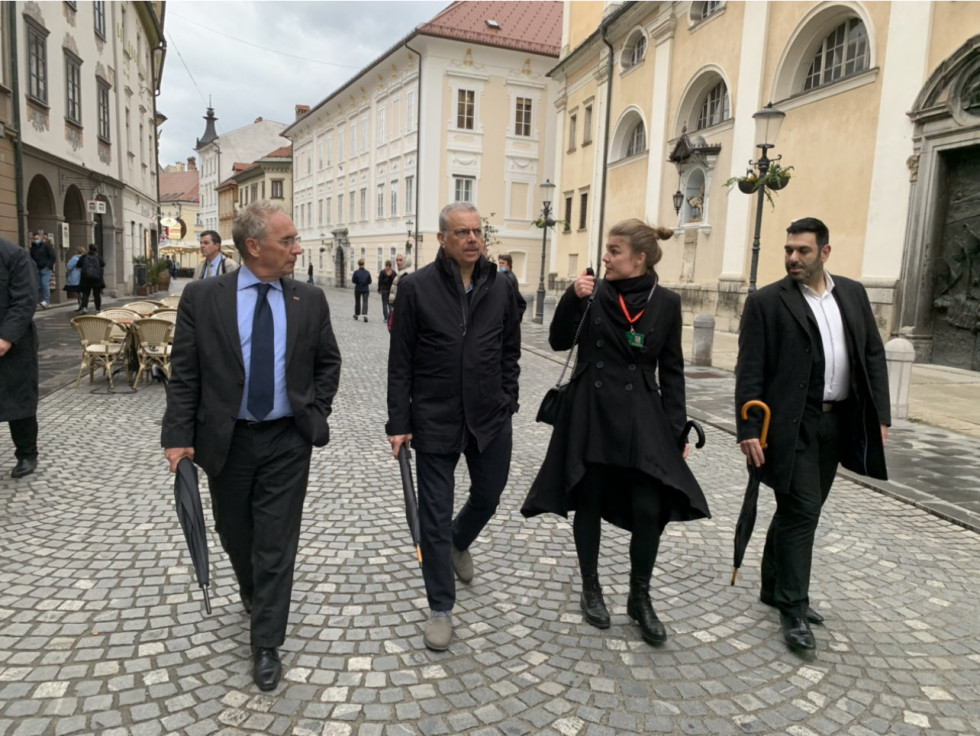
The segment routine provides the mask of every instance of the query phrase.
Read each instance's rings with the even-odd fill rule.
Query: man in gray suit
[[[172,473],[184,456],[199,464],[207,473],[216,529],[235,572],[244,609],[250,614],[254,680],[261,690],[275,689],[282,672],[277,650],[284,642],[293,576],[312,449],[326,445],[330,436],[327,421],[338,385],[341,360],[323,291],[299,280],[283,278],[292,273],[300,250],[293,221],[279,207],[268,201],[258,201],[237,212],[232,235],[244,263],[239,270],[188,284],[183,293],[178,310],[162,442]]]

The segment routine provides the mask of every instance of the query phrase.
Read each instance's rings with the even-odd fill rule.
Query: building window
[[[109,85],[101,79],[97,79],[98,124],[98,137],[108,144],[111,140],[110,91]]]
[[[46,51],[46,42],[47,32],[34,24],[27,23],[29,69],[29,79],[28,92],[29,96],[42,103],[47,104],[48,98],[48,75]]]
[[[328,167],[332,165],[333,137],[332,134],[327,136],[326,141],[326,164]]]
[[[640,121],[633,128],[628,138],[625,156],[628,157],[643,153],[646,149],[644,124]]]
[[[414,132],[417,127],[417,117],[416,94],[415,90],[409,90],[407,93],[406,109],[407,117],[407,130],[410,132]]]
[[[385,217],[385,209],[384,205],[385,201],[385,185],[380,183],[377,187],[377,218],[380,219]]]
[[[332,223],[332,197],[326,197],[326,225],[330,226]]]
[[[258,200],[258,187],[257,183],[252,183],[250,190],[250,202],[254,202]]]
[[[475,107],[475,92],[472,90],[458,90],[457,117],[457,128],[471,130],[474,128]]]
[[[572,151],[575,150],[577,141],[577,113],[572,113],[569,115],[568,144],[568,151]]]
[[[587,226],[587,222],[588,200],[589,196],[588,192],[582,192],[580,195],[580,209],[578,225],[578,230],[584,230]]]
[[[454,202],[473,202],[473,195],[474,177],[466,177],[456,176],[454,179]]]
[[[391,181],[390,196],[390,216],[395,218],[398,214],[398,181]]]
[[[352,121],[350,128],[350,144],[349,155],[353,157],[357,154],[357,128],[356,123]]]
[[[382,145],[386,143],[386,109],[384,105],[380,105],[377,110],[377,120],[378,124],[377,137],[378,144]]]
[[[104,0],[97,0],[93,3],[94,9],[94,27],[95,31],[101,38],[105,39],[105,4]]]
[[[368,119],[366,115],[361,121],[360,139],[361,143],[361,152],[364,153],[368,151],[369,144],[368,131]]]
[[[271,179],[271,199],[284,199],[284,179]]]
[[[367,221],[367,189],[363,187],[360,191],[360,221]],[[352,197],[352,206],[353,204],[353,195]],[[353,210],[352,212],[352,221],[353,219]]]
[[[622,66],[624,71],[632,68],[642,62],[645,56],[646,48],[647,44],[646,39],[642,32],[638,31],[632,35],[624,48],[622,56]]]
[[[719,0],[707,0],[700,2],[693,2],[691,9],[691,19],[695,22],[699,22],[708,18],[721,10],[723,3]]]
[[[531,123],[532,101],[530,98],[518,97],[516,105],[515,126],[515,135],[527,137],[531,136]]]
[[[410,176],[405,178],[405,213],[409,215],[414,214],[415,201],[414,182],[414,177]]]
[[[318,208],[317,225],[321,227],[324,223],[324,203],[323,199],[318,199]]]
[[[591,143],[592,139],[593,111],[593,106],[591,103],[586,105],[585,104],[583,118],[583,145],[587,145]]]
[[[345,161],[345,133],[342,128],[338,133],[338,161]]]
[[[573,197],[569,195],[564,198],[564,219],[563,232],[570,232],[571,228],[570,224],[572,220],[572,209]]]
[[[719,81],[706,95],[701,105],[696,126],[696,130],[699,130],[716,125],[730,118],[730,98],[725,81]]]
[[[338,224],[343,224],[344,220],[343,216],[344,214],[344,194],[338,194],[338,210],[337,208],[338,217],[337,218]]]
[[[863,22],[855,17],[838,26],[825,38],[813,59],[805,76],[804,92],[865,71],[869,66],[869,49],[867,32]]]

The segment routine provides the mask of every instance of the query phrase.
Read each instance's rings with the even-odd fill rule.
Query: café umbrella
[[[731,586],[735,584],[738,571],[743,561],[745,552],[753,531],[756,520],[759,488],[762,476],[762,467],[755,467],[749,459],[747,467],[749,478],[735,530],[734,543],[733,573],[731,579]],[[749,410],[753,408],[760,408],[763,413],[763,422],[760,437],[760,444],[764,450],[767,446],[767,437],[771,415],[769,407],[760,400],[752,400],[745,403],[740,411],[743,420],[747,420]]]
[[[192,461],[185,457],[179,461],[175,475],[174,492],[177,516],[183,531],[194,568],[197,581],[203,592],[206,611],[209,615],[212,611],[208,592],[210,580],[207,534],[198,484],[197,470]]]
[[[412,478],[410,459],[410,450],[406,444],[402,444],[399,450],[398,458],[401,474],[405,507],[406,520],[415,546],[417,559],[421,566],[422,556],[420,545],[420,525],[418,503]]]

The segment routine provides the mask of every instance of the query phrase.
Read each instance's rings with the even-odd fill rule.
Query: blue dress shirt
[[[262,420],[267,422],[294,414],[288,398],[286,383],[286,340],[287,326],[284,296],[281,281],[271,282],[267,297],[273,316],[275,332],[274,351],[275,400],[272,411]],[[255,420],[254,416],[247,409],[251,355],[251,332],[256,301],[258,293],[256,286],[260,281],[243,263],[239,269],[237,300],[237,322],[245,370],[245,384],[238,415],[238,419]]]

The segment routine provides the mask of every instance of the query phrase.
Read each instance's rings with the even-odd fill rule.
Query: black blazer
[[[798,285],[789,276],[748,296],[741,319],[735,393],[738,441],[761,437],[761,412],[752,411],[748,420],[741,420],[741,407],[749,400],[762,399],[772,411],[762,480],[778,492],[789,489],[807,396],[812,380],[822,386],[822,347],[812,314]],[[841,423],[840,454],[843,467],[860,474],[887,480],[887,474],[880,425],[890,425],[890,401],[884,348],[865,289],[859,282],[840,276],[834,276],[834,296],[838,303],[844,323],[851,368],[850,402],[851,414]]]
[[[244,389],[245,373],[237,322],[237,270],[217,277],[187,284],[179,303],[162,435],[163,447],[195,447],[195,461],[210,475],[219,475],[225,464]],[[287,323],[286,366],[287,392],[298,431],[314,446],[325,446],[330,438],[327,421],[338,386],[341,359],[330,321],[329,309],[323,292],[314,286],[292,279],[282,279]]]

